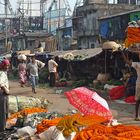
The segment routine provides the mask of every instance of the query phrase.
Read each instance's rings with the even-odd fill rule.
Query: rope
[[[19,107],[18,97],[16,96],[15,95],[16,99],[17,106],[18,112],[20,110]]]

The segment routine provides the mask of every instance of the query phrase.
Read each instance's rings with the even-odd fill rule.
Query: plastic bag
[[[56,128],[56,126],[53,126],[51,127],[47,130],[43,132],[40,134],[39,135],[40,140],[46,140],[47,137],[47,140],[52,140],[52,136],[53,132]]]
[[[56,130],[55,128],[52,134],[52,139],[50,140],[66,140],[65,137],[64,137],[62,132],[56,128]]]

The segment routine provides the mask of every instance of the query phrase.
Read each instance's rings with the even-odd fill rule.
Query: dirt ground
[[[48,110],[51,112],[56,111],[62,113],[66,113],[70,111],[71,110],[75,109],[69,102],[67,98],[65,97],[64,93],[65,91],[69,91],[71,89],[70,87],[60,88],[61,87],[57,88],[56,87],[54,88],[37,88],[37,92],[36,94],[32,93],[31,88],[32,87],[20,87],[19,83],[16,81],[10,81],[10,94],[15,95],[27,96],[38,97],[44,97],[48,99],[51,103],[50,105],[49,103]],[[107,99],[107,95],[103,92],[99,92],[100,96],[105,97],[108,102],[109,106],[114,118],[118,120],[118,122],[126,124],[133,124],[140,125],[140,122],[134,121],[135,105],[129,104],[118,103],[113,101],[111,101]],[[57,93],[60,92],[62,93]]]
[[[63,93],[66,91],[70,90],[70,88],[37,88],[37,92],[36,94],[32,93],[32,91],[31,87],[20,87],[19,83],[16,81],[10,81],[10,94],[13,95],[27,96],[34,97],[43,97],[48,99],[50,103],[48,107],[48,109],[50,112],[55,111],[62,113],[65,113],[69,111],[70,110],[74,109],[74,108],[70,103],[69,105],[69,101],[66,98]],[[60,92],[61,89],[61,93],[57,93]]]

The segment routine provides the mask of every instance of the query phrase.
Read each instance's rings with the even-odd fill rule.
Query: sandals
[[[36,94],[36,92],[34,88],[32,88],[32,92]]]
[[[140,121],[140,118],[136,118],[133,120],[137,121]]]

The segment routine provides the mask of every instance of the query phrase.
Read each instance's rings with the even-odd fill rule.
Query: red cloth
[[[63,87],[67,86],[67,82],[56,82],[56,87]]]
[[[114,100],[119,99],[123,97],[124,97],[126,88],[123,86],[120,86],[113,88],[110,90],[109,91],[109,95],[111,100]]]
[[[130,96],[125,99],[124,100],[125,102],[130,103],[136,103],[135,96]]]
[[[0,63],[0,68],[4,68],[3,67],[8,65],[9,67],[10,63],[8,59],[3,59]]]
[[[127,32],[127,38],[129,43],[140,43],[140,27],[128,27]]]

